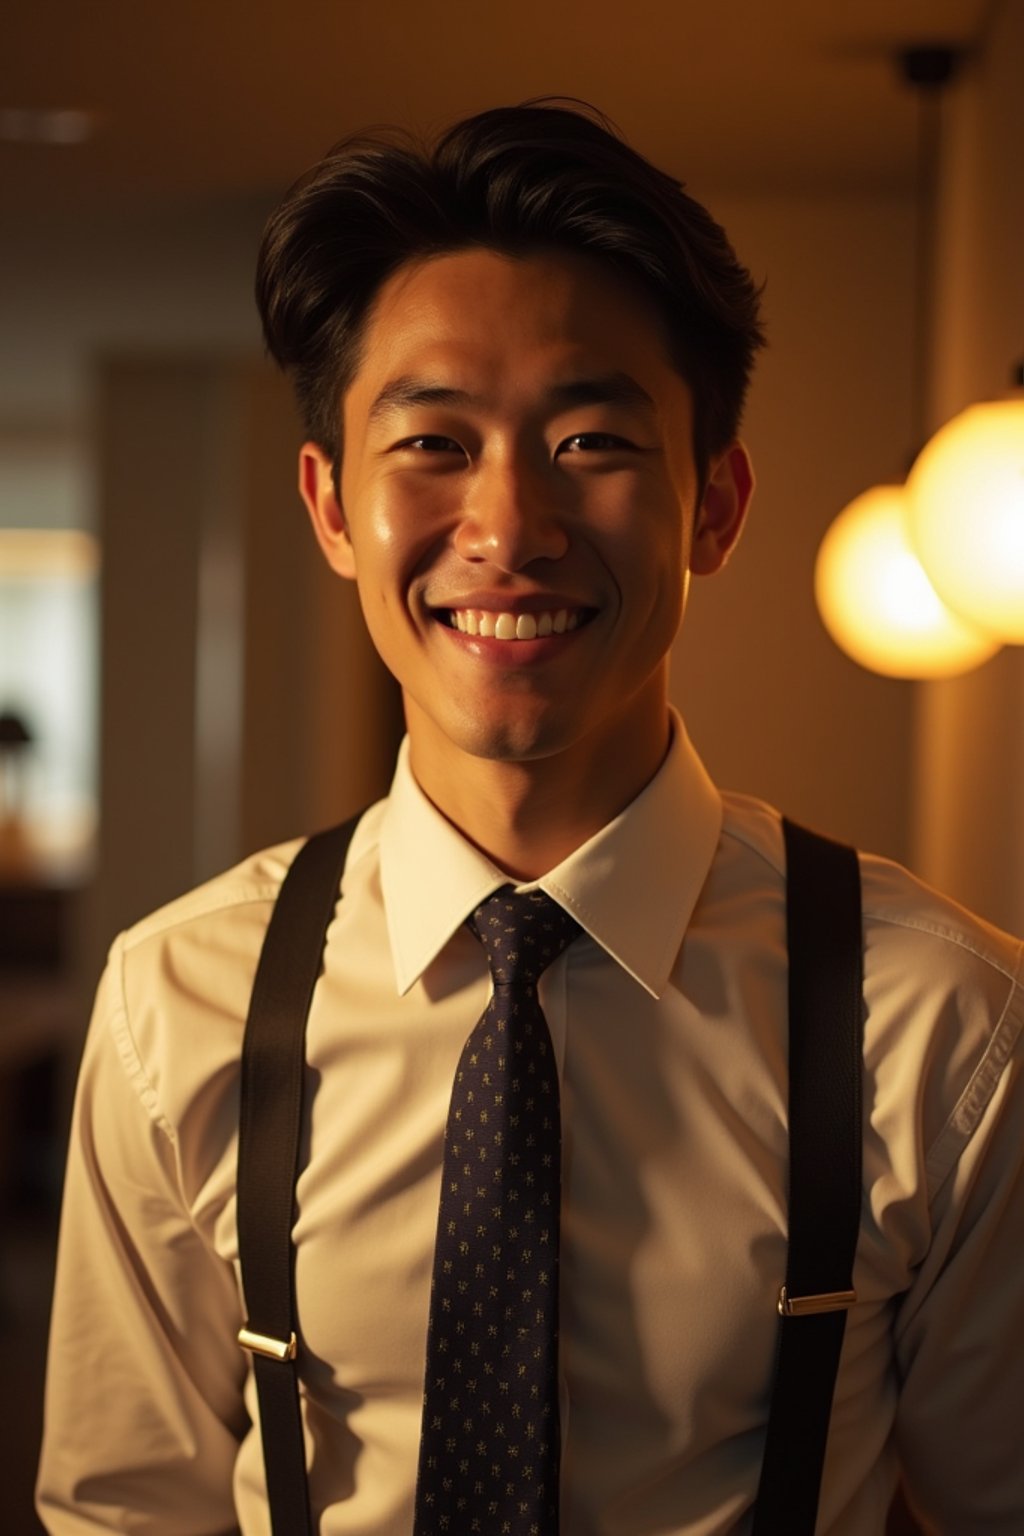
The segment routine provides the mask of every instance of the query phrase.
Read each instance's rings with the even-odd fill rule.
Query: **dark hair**
[[[256,294],[268,350],[292,379],[307,432],[333,460],[336,474],[340,458],[341,399],[359,365],[360,343],[370,307],[384,280],[405,262],[479,245],[517,256],[551,246],[589,254],[617,269],[649,296],[664,319],[671,357],[694,393],[694,451],[702,478],[708,456],[728,445],[738,428],[754,353],[764,339],[759,323],[759,291],[733,251],[723,230],[683,187],[628,146],[593,108],[547,100],[483,112],[454,125],[430,148],[391,129],[342,141],[294,185],[265,228],[257,263]]]

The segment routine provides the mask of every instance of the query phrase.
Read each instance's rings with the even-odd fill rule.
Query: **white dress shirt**
[[[562,1275],[563,1536],[708,1536],[749,1530],[768,1406],[786,1236],[786,957],[782,834],[776,811],[712,786],[676,719],[673,745],[659,774],[619,817],[537,883],[576,916],[584,932],[540,984],[562,1079],[564,1141]],[[254,968],[275,895],[297,842],[258,855],[137,925],[114,943],[85,1052],[70,1151],[53,1326],[38,1507],[53,1536],[112,1530],[190,1536],[270,1531],[252,1378],[235,1336],[246,1315],[239,1289],[235,1202],[239,1053]],[[835,1400],[817,1529],[829,1536],[881,1536],[900,1456],[914,1496],[940,1533],[1020,1536],[1024,1528],[1024,1096],[1021,1079],[1022,948],[879,858],[862,857],[866,943],[864,1197],[855,1282]],[[302,1397],[313,1507],[321,1536],[410,1536],[429,1294],[445,1118],[454,1064],[489,994],[486,961],[462,920],[506,877],[439,814],[415,784],[403,750],[390,796],[365,814],[352,845],[308,1026],[310,1116],[295,1227]]]

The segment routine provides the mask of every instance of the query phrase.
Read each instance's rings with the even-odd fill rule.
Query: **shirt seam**
[[[178,928],[184,927],[193,922],[246,906],[268,902],[273,904],[280,892],[282,881],[273,879],[255,890],[244,893],[227,894],[208,905],[197,906],[179,915],[169,914],[165,917],[153,916],[143,920],[137,925],[126,930],[120,937],[122,950],[126,954],[135,950],[150,940],[162,937]]]
[[[785,876],[785,866],[783,861],[770,857],[766,850],[753,838],[734,826],[727,824],[724,817],[720,832],[720,839],[731,838],[748,850],[756,858],[784,880]],[[781,828],[781,815],[775,813],[778,818]]]
[[[122,942],[117,944],[118,955],[116,975],[118,991],[118,1004],[109,1022],[110,1031],[122,1070],[130,1087],[148,1116],[172,1146],[177,1146],[177,1136],[175,1128],[160,1106],[157,1092],[148,1075],[132,1031],[127,1000],[124,973],[126,945]]]
[[[942,923],[876,911],[865,908],[863,915],[865,920],[931,935],[971,954],[992,970],[1012,983],[1015,991],[1021,969],[1021,962],[1024,957],[1024,942],[1017,942],[1013,951],[1017,962],[1011,966],[1009,962],[1004,963],[993,953],[983,948],[975,942],[961,929]]]
[[[595,916],[584,903],[558,883],[554,881],[545,883],[545,889],[562,907],[579,921],[584,937],[597,947],[628,979],[638,985],[650,996],[656,1000],[660,999],[685,936],[685,929],[681,941],[675,943],[675,936],[663,946],[657,958],[657,964],[643,975],[602,940],[594,936]]]
[[[883,912],[864,906],[862,918],[873,922],[931,934],[969,953],[1015,984],[1020,976],[1021,961],[1024,956],[1024,942],[1018,942],[1015,949],[1016,964],[1012,966],[971,940],[963,930],[950,925],[909,916]],[[753,839],[734,826],[723,825],[722,836],[733,838],[784,880],[785,864],[774,859]]]
[[[1020,989],[1015,985],[1012,989],[991,1037],[967,1083],[925,1159],[927,1198],[930,1203],[974,1135],[1005,1071],[1024,1026],[1024,1008],[1018,1006],[1022,1000]]]
[[[961,1093],[924,1158],[924,1170],[927,1199],[930,1204],[973,1137],[1005,1071],[1024,1026],[1020,979],[1024,956],[1024,943],[1018,942],[1011,952],[1016,960],[1004,959],[952,924],[878,911],[869,905],[863,908],[863,922],[926,934],[973,957],[994,974],[1006,978],[1011,987],[989,1039]],[[723,827],[723,837],[730,836],[785,880],[785,869],[768,856],[765,850],[735,827]]]

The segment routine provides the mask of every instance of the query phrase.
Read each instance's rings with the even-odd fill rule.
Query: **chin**
[[[450,740],[461,750],[474,757],[498,762],[525,763],[557,755],[571,747],[573,734],[563,713],[558,719],[527,719],[506,715],[496,718],[462,720],[457,727],[445,730]]]

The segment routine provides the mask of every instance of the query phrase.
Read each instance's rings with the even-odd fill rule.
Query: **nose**
[[[455,551],[466,561],[484,561],[509,574],[521,570],[535,560],[560,560],[568,551],[569,539],[564,507],[541,467],[527,464],[525,455],[481,466],[472,479],[454,537]]]

